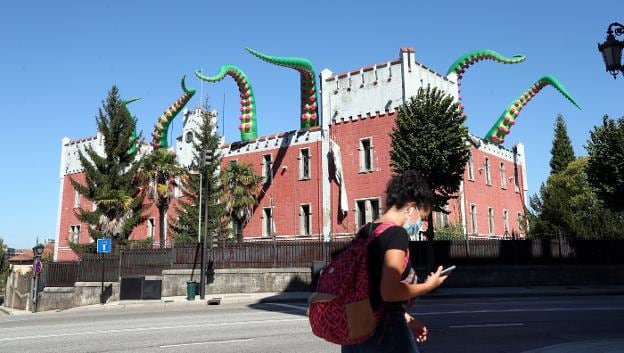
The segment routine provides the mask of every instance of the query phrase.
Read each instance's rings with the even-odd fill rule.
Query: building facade
[[[398,108],[421,88],[432,85],[458,99],[458,90],[455,78],[442,76],[416,61],[413,48],[401,48],[399,58],[337,74],[325,68],[320,75],[321,107],[321,126],[305,130],[295,130],[257,138],[253,140],[222,144],[222,168],[231,163],[247,163],[264,178],[251,219],[242,229],[243,239],[248,240],[277,239],[312,239],[327,240],[354,234],[359,226],[378,217],[384,210],[386,185],[392,174],[390,166],[391,133]],[[457,199],[450,201],[446,213],[435,213],[436,228],[451,225],[461,228],[464,234],[473,238],[499,237],[525,234],[526,166],[524,146],[520,143],[507,150],[471,135],[469,143],[471,155]],[[75,219],[75,207],[95,207],[80,199],[68,180],[71,176],[79,181],[83,178],[77,156],[77,149],[90,145],[100,152],[102,142],[99,136],[76,141],[64,140],[61,161],[59,213],[55,259],[75,258],[68,245],[70,241],[91,241],[84,226]],[[176,141],[176,155],[183,166],[191,164],[193,136],[201,110],[184,114],[183,131]],[[154,231],[157,227],[157,211],[153,206],[149,211],[151,220],[133,232],[131,239],[151,238],[158,244]],[[233,232],[242,225],[232,224]]]

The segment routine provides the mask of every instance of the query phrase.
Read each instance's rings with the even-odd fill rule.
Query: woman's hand
[[[440,265],[435,273],[432,272],[428,277],[425,282],[429,287],[431,291],[432,290],[438,287],[445,281],[448,276],[446,275],[440,275],[443,269],[442,265],[441,267]]]
[[[410,315],[406,313],[405,318],[410,329],[411,329],[414,336],[417,342],[421,343],[427,341],[428,331],[427,327],[417,320],[416,320]]]

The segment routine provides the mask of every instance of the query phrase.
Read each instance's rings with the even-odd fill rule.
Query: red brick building
[[[327,239],[353,234],[360,225],[377,217],[384,209],[386,184],[392,173],[389,165],[390,135],[398,107],[421,87],[432,85],[457,98],[458,92],[455,78],[442,76],[416,61],[413,49],[401,49],[399,59],[360,68],[336,75],[326,69],[320,74],[321,107],[321,126],[308,130],[298,130],[261,137],[251,141],[222,144],[223,166],[229,163],[248,163],[265,179],[252,218],[242,231],[244,239]],[[513,234],[525,234],[524,210],[526,189],[526,165],[523,145],[519,144],[510,149],[498,147],[471,135],[469,143],[472,154],[458,198],[448,205],[449,214],[435,214],[436,227],[455,223],[469,237],[500,237]],[[68,180],[70,175],[80,181],[82,177],[76,149],[91,145],[98,151],[102,150],[102,139],[97,136],[79,141],[64,140],[61,161],[59,216],[55,259],[75,258],[68,246],[70,240],[84,242],[90,240],[85,226],[76,221],[74,207],[94,207],[77,195]],[[191,164],[190,150],[199,113],[185,113],[182,135],[177,139],[176,154],[183,165]],[[157,243],[157,209],[151,208],[152,219],[132,232],[132,239],[145,239],[150,236]],[[233,231],[242,225],[231,224]]]

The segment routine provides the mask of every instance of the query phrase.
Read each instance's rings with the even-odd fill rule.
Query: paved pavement
[[[155,306],[139,306],[128,304],[123,311],[77,311],[49,312],[18,316],[0,316],[0,351],[41,352],[186,352],[190,351],[279,353],[284,352],[318,353],[339,352],[339,348],[312,335],[306,318],[304,302],[280,302],[244,304],[235,303],[213,306],[198,304],[171,306],[165,311]],[[421,345],[422,353],[486,353],[495,352],[518,353],[611,353],[624,352],[624,296],[551,296],[484,298],[423,298],[411,309],[411,313],[428,326],[431,333],[428,342]]]

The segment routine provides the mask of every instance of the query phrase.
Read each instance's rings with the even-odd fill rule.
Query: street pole
[[[205,300],[206,273],[206,269],[207,257],[209,253],[207,251],[207,240],[208,236],[212,237],[208,232],[208,227],[209,223],[208,219],[209,215],[209,207],[210,183],[210,179],[207,174],[204,181],[206,185],[205,185],[204,189],[206,194],[204,198],[205,207],[204,208],[204,221],[202,246],[201,259],[201,268],[200,275],[201,273],[200,284],[200,300]],[[203,171],[208,171],[207,167],[212,161],[212,155],[213,151],[207,150],[202,152],[203,156],[202,160],[203,166]],[[212,246],[212,243],[209,244]]]
[[[199,176],[200,177],[199,184],[200,182],[199,189],[199,205],[201,211],[202,199],[202,193],[203,181],[202,179],[203,175],[200,171]],[[200,214],[198,217],[198,236],[197,241],[198,239],[198,245],[201,241],[201,234],[202,222],[202,218]]]

